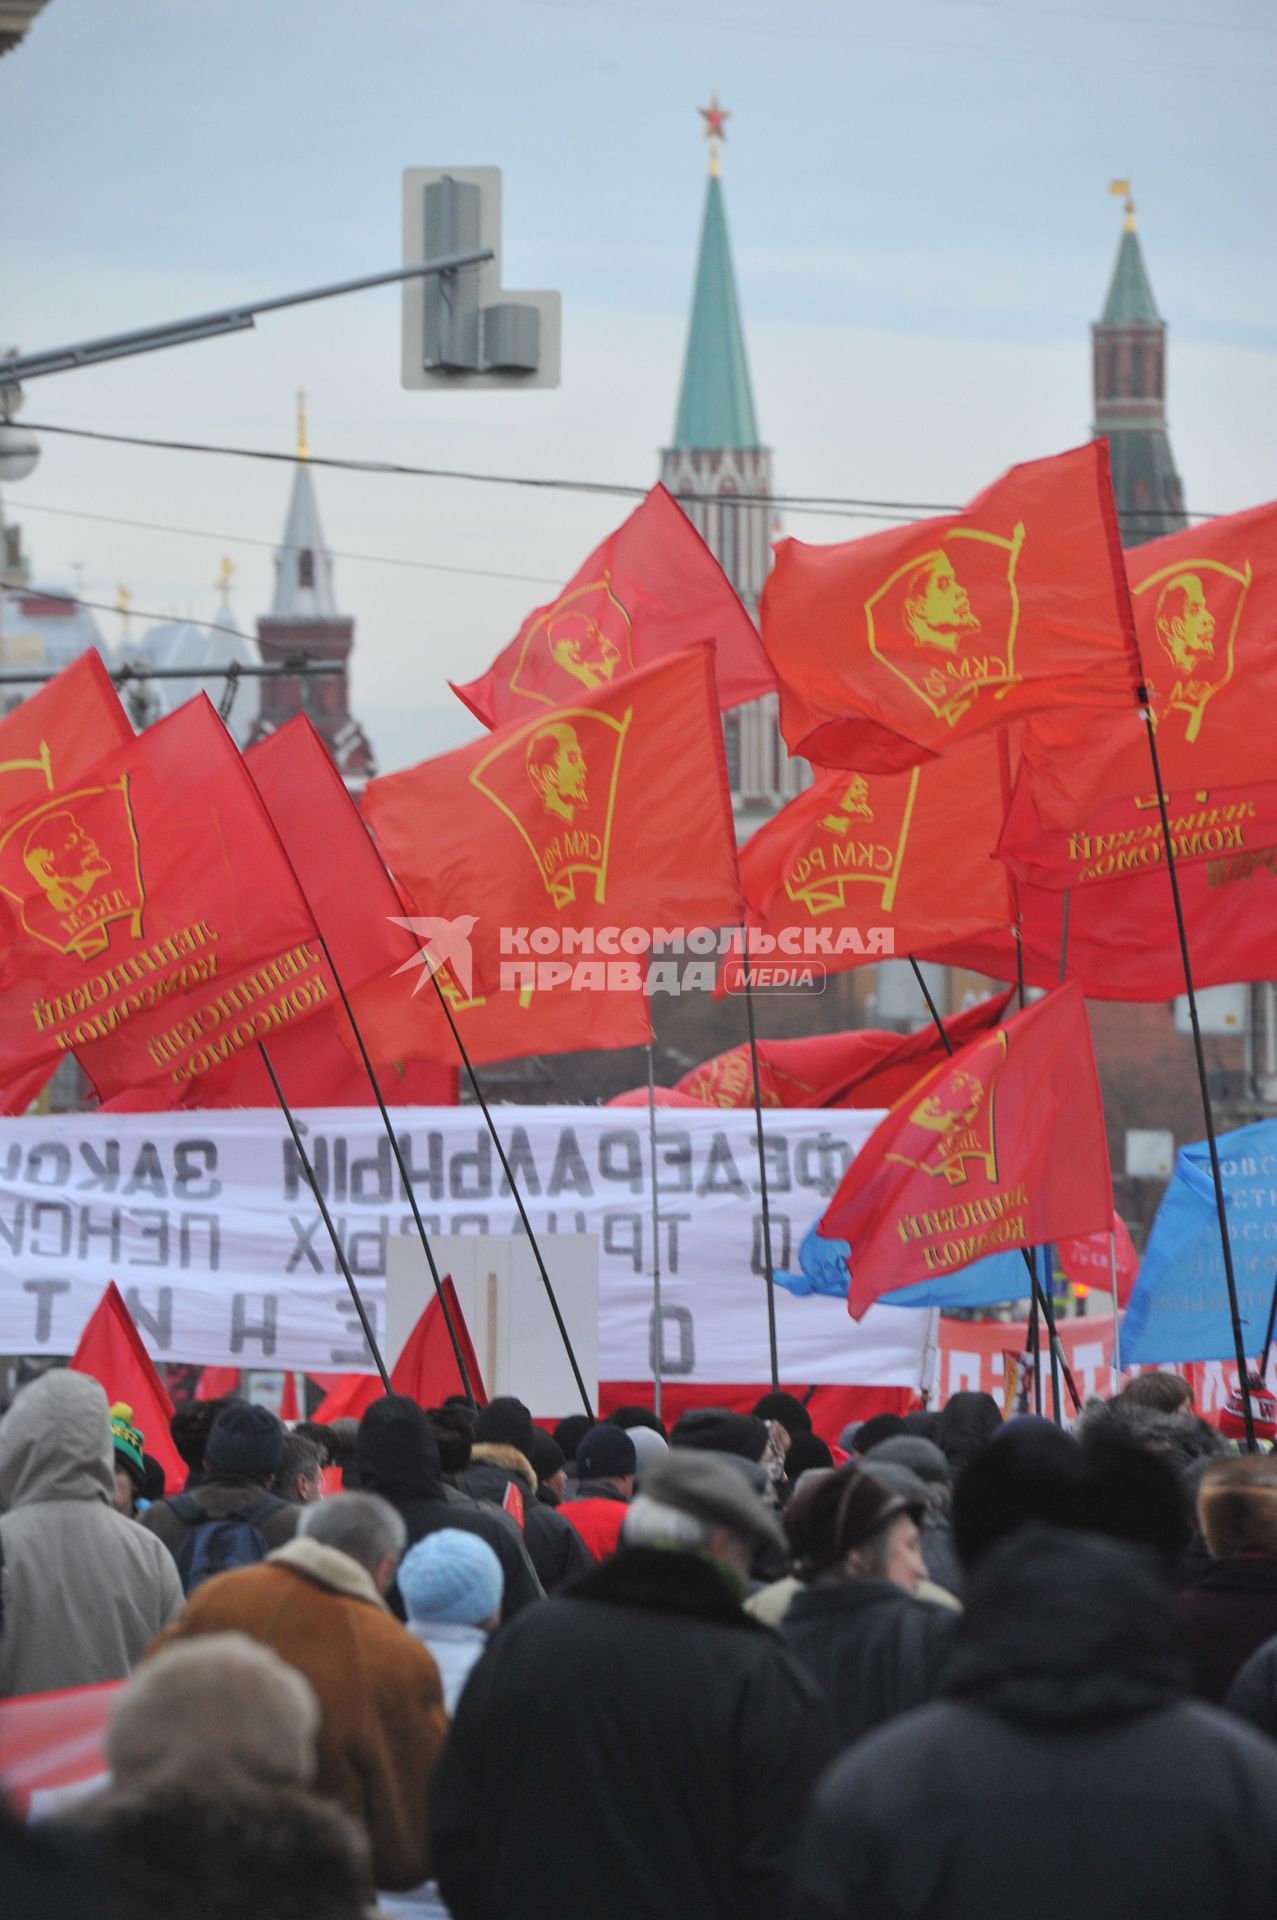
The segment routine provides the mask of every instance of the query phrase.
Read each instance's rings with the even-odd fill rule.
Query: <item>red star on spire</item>
[[[718,102],[716,93],[712,93],[709,107],[697,110],[705,122],[705,136],[715,142],[725,139],[725,122],[731,115],[729,111],[721,108]]]

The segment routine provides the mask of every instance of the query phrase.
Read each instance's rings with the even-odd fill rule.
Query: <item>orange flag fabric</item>
[[[1144,543],[1125,555],[1143,671],[1155,722],[1158,755],[1170,812],[1201,814],[1241,797],[1221,790],[1262,788],[1274,780],[1274,763],[1268,720],[1277,688],[1277,501]],[[1146,826],[1155,791],[1144,723],[1136,713],[1110,716],[1100,729],[1076,712],[1051,716],[1049,738],[1039,736],[1030,752],[1035,805],[1045,827],[1078,828],[1106,800],[1125,804],[1108,830]],[[1249,832],[1249,845],[1261,845],[1256,827]]]
[[[89,649],[0,720],[0,819],[40,800],[134,737],[134,730],[99,654]]]
[[[8,1077],[73,1050],[104,1097],[140,1081],[197,1074],[216,1058],[310,1009],[328,990],[318,981],[312,922],[237,749],[206,698],[200,696],[67,783],[10,814],[0,825],[0,1058]]]
[[[861,1108],[888,1107],[948,1054],[932,1025],[910,1035],[868,1028],[789,1039],[758,1041],[760,1097],[764,1107],[836,1107]],[[676,1083],[675,1091],[703,1106],[744,1109],[753,1105],[752,1062],[748,1043],[743,1043],[694,1067]],[[998,1025],[1012,998],[1009,989],[943,1020],[953,1049]],[[638,1089],[633,1104],[646,1102],[646,1089]]]
[[[603,984],[639,975],[636,960],[654,930],[734,925],[743,914],[730,800],[710,645],[696,644],[612,684],[585,691],[577,704],[549,709],[446,755],[369,783],[362,804],[384,856],[419,916],[456,925],[458,915],[470,920],[471,989],[486,994],[515,980],[536,987],[548,956],[561,968],[568,953],[601,959]]]
[[[1012,924],[1016,915],[1006,874],[994,854],[1006,809],[997,743],[986,737],[974,740],[945,757],[897,774],[826,772],[755,832],[740,851],[741,882],[751,912],[750,956],[757,961],[775,952],[808,955],[831,971],[851,968]]]
[[[127,1403],[131,1413],[130,1425],[142,1433],[145,1451],[163,1466],[168,1491],[181,1490],[188,1471],[170,1437],[169,1422],[175,1408],[145,1347],[116,1283],[110,1282],[86,1325],[76,1350],[68,1364],[71,1369],[89,1374],[102,1385],[110,1403]]]
[[[555,602],[536,609],[482,677],[453,689],[486,728],[498,727],[577,700],[587,690],[617,683],[630,673],[694,642],[716,642],[718,697],[725,708],[775,690],[775,678],[752,621],[717,561],[672,496],[659,483],[629,518],[590,555]]]
[[[848,1311],[858,1320],[875,1300],[913,1282],[959,1269],[992,1252],[1109,1230],[1114,1210],[1101,1099],[1082,992],[1072,983],[1060,988],[937,1066],[898,1102],[854,1159],[818,1226],[821,1236],[850,1243]]]
[[[1062,708],[1134,710],[1139,665],[1111,486],[1107,442],[1097,441],[1059,455],[1014,467],[962,511],[827,548],[782,541],[762,601],[762,640],[779,678],[781,727],[790,749],[819,764],[867,773],[894,771],[916,764],[972,735]]]

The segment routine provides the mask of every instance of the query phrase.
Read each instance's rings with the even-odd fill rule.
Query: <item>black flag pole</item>
[[[743,976],[751,1063],[756,1140],[759,1166],[759,1185],[762,1220],[763,1253],[765,1270],[771,1387],[774,1393],[779,1388],[778,1349],[775,1304],[775,1287],[771,1237],[769,1200],[761,1103],[760,1074],[749,956],[747,923],[741,922]]]
[[[368,1315],[356,1284],[334,1223],[315,1175],[294,1116],[282,1089],[265,1044],[259,1040],[258,1049],[291,1135],[296,1152],[330,1238],[339,1267],[347,1285],[366,1340],[387,1396],[393,1392],[392,1385]]]
[[[1055,1417],[1057,1424],[1062,1424],[1062,1403],[1058,1388],[1057,1364],[1062,1372],[1076,1411],[1081,1411],[1081,1400],[1073,1377],[1060,1345],[1049,1288],[1044,1290],[1039,1278],[1035,1260],[1029,1248],[1023,1246],[1021,1253],[1032,1284],[1028,1350],[1034,1354],[1035,1410],[1041,1413],[1041,1390],[1035,1339],[1036,1319],[1039,1308],[1047,1327],[1053,1382],[1055,1389]],[[916,957],[910,953],[909,962],[931,1018],[947,1054],[952,1058],[954,1048]]]
[[[1204,1118],[1237,1367],[1247,1449],[1253,1454],[1257,1449],[1246,1356],[1224,1192],[1195,987],[1191,964],[1176,862],[1155,736],[1155,724],[1147,686],[1142,682],[1137,690],[1148,744],[1186,988],[1197,1073]]]
[[[442,1314],[458,1369],[464,1393],[472,1408],[478,1404],[444,1291],[442,1281],[417,1200],[400,1142],[394,1128],[377,1079],[374,1067],[345,989],[324,936],[316,924],[319,940],[357,1044],[367,1078],[376,1102],[427,1263],[435,1293]]]
[[[652,1175],[651,1197],[653,1249],[652,1262],[654,1337],[651,1353],[654,1387],[654,1412],[659,1420],[662,1415],[663,1364],[663,1324],[659,1229],[659,1197],[657,1185],[657,1160],[654,1044],[650,1039],[647,1044],[649,1141]]]
[[[1275,1279],[1264,1343],[1258,1366],[1258,1375],[1262,1386],[1266,1376],[1269,1355],[1277,1322],[1277,1277]]]
[[[531,1249],[585,1412],[593,1419],[595,1414],[549,1274],[506,1153],[446,996],[438,979],[438,969],[433,969],[431,977],[470,1086],[496,1150],[504,1178],[510,1190]]]

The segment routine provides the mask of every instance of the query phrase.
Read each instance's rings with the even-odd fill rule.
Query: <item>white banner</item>
[[[279,1112],[257,1111],[0,1117],[0,1352],[68,1355],[108,1281],[115,1278],[156,1359],[336,1372],[372,1366],[330,1242]],[[751,1382],[769,1374],[757,1150],[752,1112],[661,1110],[656,1149],[665,1377],[671,1380]],[[652,1308],[652,1166],[646,1109],[498,1107],[493,1113],[535,1231],[596,1234],[599,1244],[599,1374],[605,1380],[650,1379],[655,1330]],[[386,1244],[415,1229],[378,1115],[359,1109],[329,1109],[298,1116],[327,1203],[379,1337],[385,1322]],[[518,1233],[518,1217],[481,1117],[473,1108],[397,1109],[393,1119],[429,1233]],[[780,1376],[789,1381],[917,1386],[929,1314],[912,1309],[874,1308],[858,1326],[837,1299],[793,1297],[776,1289]],[[774,1266],[796,1267],[799,1242],[880,1115],[855,1111],[777,1110],[764,1117]]]

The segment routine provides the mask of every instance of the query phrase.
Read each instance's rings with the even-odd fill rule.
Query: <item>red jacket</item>
[[[621,1530],[629,1504],[624,1496],[596,1482],[585,1482],[586,1487],[600,1489],[562,1504],[558,1511],[577,1531],[594,1561],[601,1563],[617,1550]]]

